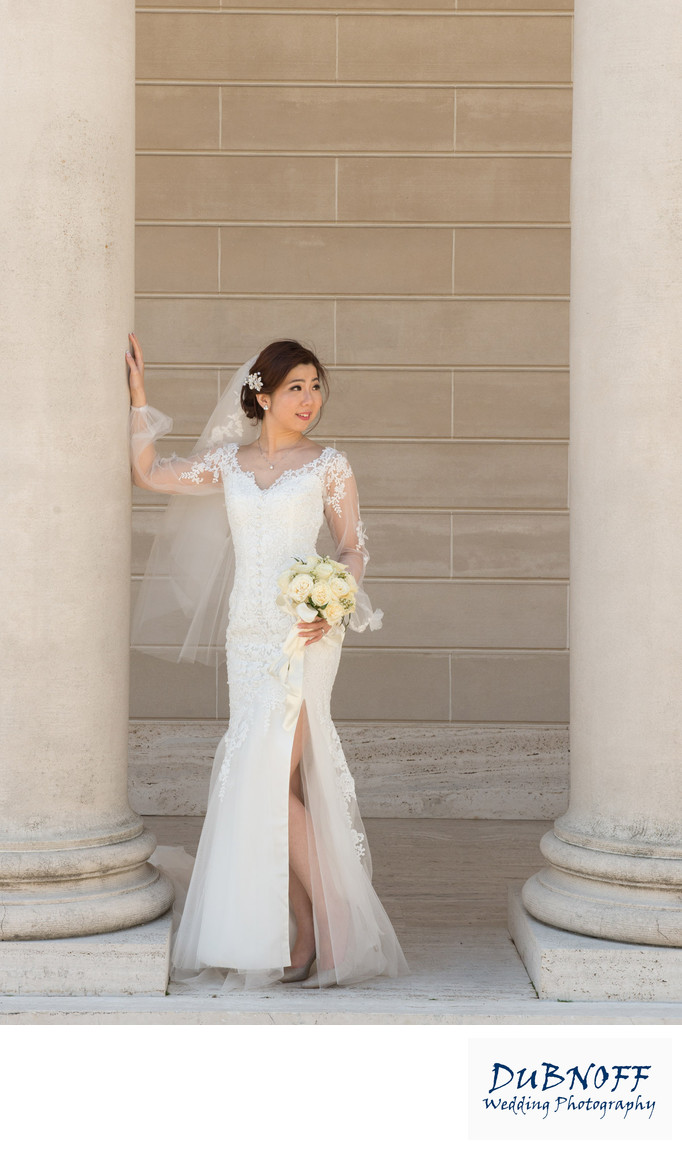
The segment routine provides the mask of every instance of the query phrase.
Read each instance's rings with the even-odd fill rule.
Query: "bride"
[[[220,990],[288,982],[317,987],[354,984],[381,975],[395,977],[409,972],[400,944],[371,882],[371,860],[352,779],[330,711],[330,697],[340,658],[344,627],[321,618],[296,623],[277,605],[278,579],[295,561],[315,554],[319,531],[326,518],[337,560],[347,566],[358,584],[351,629],[380,628],[382,612],[373,609],[362,582],[368,555],[354,476],[345,454],[332,447],[322,448],[307,437],[329,391],[325,370],[313,352],[292,340],[275,341],[237,370],[190,456],[159,458],[154,443],[171,429],[173,421],[145,401],[143,354],[134,334],[128,351],[132,477],[138,486],[172,495],[149,560],[133,617],[133,644],[166,658],[216,661],[225,647],[231,719],[214,757],[207,811],[171,955],[171,978],[186,982],[217,980]],[[159,628],[170,623],[182,636],[181,652],[159,643]]]

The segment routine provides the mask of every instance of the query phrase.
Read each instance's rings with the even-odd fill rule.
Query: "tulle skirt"
[[[217,749],[210,778],[207,811],[195,860],[180,848],[158,847],[150,860],[166,872],[176,886],[171,967],[171,981],[208,987],[218,992],[267,986],[277,982],[290,962],[296,923],[289,900],[289,792],[294,730],[284,728],[286,690],[260,665],[262,691],[251,659],[248,672],[249,692],[230,690],[231,722]],[[397,977],[410,971],[391,923],[373,887],[371,856],[355,795],[354,785],[330,711],[330,696],[342,648],[322,641],[306,646],[301,714],[303,742],[300,766],[319,985],[351,985],[380,976]],[[245,672],[247,652],[228,648],[228,677]]]

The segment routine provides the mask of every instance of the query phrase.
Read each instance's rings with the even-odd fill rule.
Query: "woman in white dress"
[[[321,410],[328,385],[323,367],[312,351],[289,339],[271,344],[237,371],[192,454],[159,458],[153,442],[172,428],[172,421],[145,401],[143,356],[138,340],[131,334],[133,353],[126,352],[131,397],[130,438],[133,479],[138,486],[172,495],[165,532],[156,541],[133,618],[133,642],[142,647],[148,623],[170,611],[168,594],[185,617],[181,657],[211,661],[208,635],[225,647],[231,719],[215,755],[205,821],[172,951],[170,976],[177,981],[218,980],[220,988],[262,986],[279,981],[318,987],[356,983],[380,975],[395,977],[410,972],[392,925],[372,886],[370,855],[347,763],[330,712],[330,696],[340,657],[344,628],[320,618],[296,623],[277,605],[278,577],[296,560],[316,553],[318,533],[326,517],[337,560],[347,566],[359,585],[352,629],[381,627],[381,612],[374,610],[361,583],[368,557],[355,480],[346,456],[333,447],[322,448],[306,435]],[[298,660],[281,655],[300,635]],[[157,578],[162,551],[167,565],[165,582]],[[151,653],[174,658],[162,646]],[[205,495],[206,500],[185,500],[186,495]]]

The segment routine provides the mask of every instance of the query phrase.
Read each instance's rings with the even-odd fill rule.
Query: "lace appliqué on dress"
[[[336,775],[336,782],[343,801],[347,823],[355,850],[360,861],[365,854],[364,835],[354,827],[353,811],[356,806],[356,790],[353,777],[349,769],[340,738],[327,707],[322,704],[319,694],[313,699],[318,720],[323,726],[329,742]],[[331,693],[331,683],[328,687],[323,683],[323,695],[328,699]]]
[[[215,450],[206,452],[202,459],[195,461],[190,470],[181,473],[180,478],[187,479],[196,484],[200,484],[202,481],[200,477],[202,473],[211,472],[213,476],[213,483],[220,482],[225,461],[225,453],[224,448],[220,447]]]
[[[336,450],[332,455],[325,474],[326,481],[325,500],[325,505],[332,507],[340,517],[342,513],[342,503],[345,493],[345,480],[352,476],[352,470],[345,456]]]

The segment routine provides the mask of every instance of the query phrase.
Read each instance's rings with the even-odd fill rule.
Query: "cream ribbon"
[[[303,686],[304,654],[307,638],[298,632],[298,619],[292,626],[284,641],[280,656],[269,666],[269,672],[287,688],[285,716],[283,722],[284,729],[288,731],[295,727],[303,699]],[[324,634],[321,641],[341,646],[346,631],[340,624],[334,624],[329,631]]]

